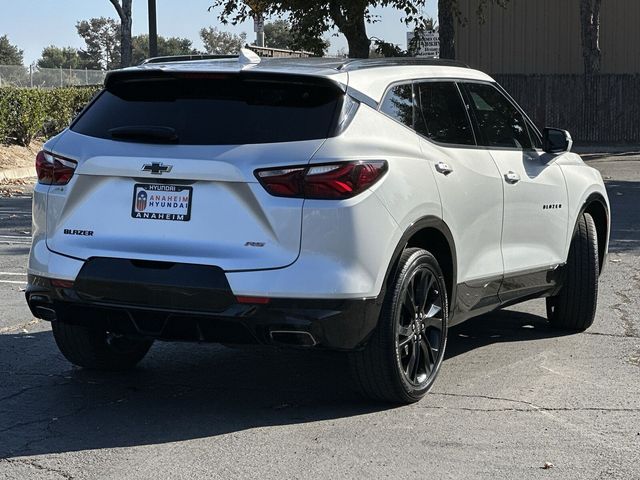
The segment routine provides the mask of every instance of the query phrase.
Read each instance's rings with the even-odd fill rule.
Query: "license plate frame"
[[[193,187],[184,185],[170,184],[144,183],[136,183],[133,189],[131,217],[135,219],[148,220],[176,221],[187,222],[191,220],[191,209],[193,201]],[[142,191],[146,195],[140,195]],[[157,194],[157,199],[153,196]],[[156,202],[157,206],[152,204]]]

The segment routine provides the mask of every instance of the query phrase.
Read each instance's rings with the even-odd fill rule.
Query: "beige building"
[[[506,10],[488,1],[486,17],[488,22],[479,26],[476,15],[479,0],[458,0],[463,16],[469,20],[465,26],[456,25],[456,58],[474,67],[495,74],[581,74],[584,70],[582,57],[579,0],[509,0]],[[621,73],[640,73],[640,0],[603,0],[601,14],[601,29],[602,73],[614,74]]]

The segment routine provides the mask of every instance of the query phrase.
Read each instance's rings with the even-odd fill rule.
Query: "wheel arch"
[[[603,196],[599,193],[593,193],[588,196],[580,210],[575,222],[573,235],[578,226],[578,222],[581,216],[585,213],[590,214],[594,221],[596,228],[598,244],[599,264],[599,269],[601,273],[606,261],[608,246],[608,242],[610,231],[610,215],[607,203]]]
[[[457,260],[455,244],[452,233],[444,221],[434,216],[425,216],[411,224],[403,234],[394,252],[385,276],[383,291],[385,293],[388,280],[395,272],[400,257],[405,248],[418,247],[429,251],[438,261],[444,275],[449,301],[449,312],[455,303],[457,280]]]

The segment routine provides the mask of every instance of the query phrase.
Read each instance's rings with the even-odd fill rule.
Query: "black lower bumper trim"
[[[175,309],[191,309],[201,311],[223,311],[236,301],[223,270],[214,266],[96,257],[86,261],[77,276],[74,283],[76,292],[81,299],[95,302],[147,306]]]
[[[234,302],[216,312],[201,310],[190,304],[188,309],[180,309],[146,305],[132,305],[124,302],[89,300],[78,293],[75,288],[55,288],[45,279],[38,277],[30,277],[26,295],[30,308],[36,317],[51,321],[58,321],[106,329],[114,333],[165,340],[212,342],[230,344],[256,344],[311,347],[344,350],[352,350],[363,346],[377,325],[382,303],[376,299],[334,300],[290,299],[273,299],[266,305],[239,304]]]

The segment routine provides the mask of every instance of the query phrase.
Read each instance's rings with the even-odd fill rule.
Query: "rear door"
[[[495,297],[502,279],[503,265],[500,245],[502,230],[503,192],[500,174],[489,152],[476,146],[476,140],[464,101],[456,84],[452,81],[424,81],[415,84],[418,106],[417,110],[416,131],[423,136],[422,145],[425,157],[433,166],[443,209],[442,214],[454,237],[457,256],[458,282],[464,288],[459,290],[460,299],[466,305],[458,305],[465,310],[479,308],[478,302],[492,302],[488,297]]]
[[[303,199],[272,197],[259,184],[253,173],[258,168],[307,163],[327,137],[332,134],[343,97],[340,89],[328,80],[277,75],[269,78],[235,74],[152,74],[126,77],[110,85],[58,141],[53,153],[77,161],[78,166],[69,185],[50,187],[47,217],[47,245],[52,251],[81,259],[108,257],[159,260],[216,265],[226,270],[279,268],[294,263],[299,253]]]
[[[564,177],[559,166],[543,157],[539,138],[518,107],[493,84],[468,82],[464,84],[479,131],[479,142],[486,147],[497,164],[504,189],[504,221],[502,237],[502,248],[506,276],[518,273],[555,267],[565,261],[564,256],[568,222],[567,193]]]

